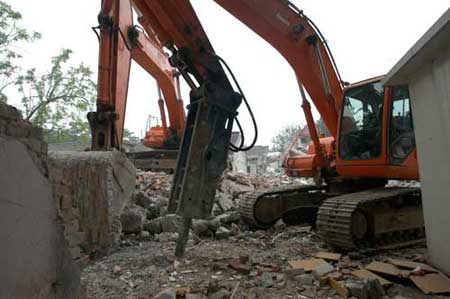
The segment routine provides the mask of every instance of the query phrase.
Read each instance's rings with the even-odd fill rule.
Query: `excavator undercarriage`
[[[420,188],[384,187],[372,188],[357,192],[341,192],[337,190],[328,191],[337,188],[318,187],[311,185],[290,186],[246,193],[240,198],[239,211],[242,219],[251,226],[258,228],[267,228],[274,224],[278,219],[283,219],[287,224],[300,223],[305,223],[315,226],[322,240],[338,249],[344,250],[361,249],[389,249],[417,244],[425,241],[424,223],[421,202]]]

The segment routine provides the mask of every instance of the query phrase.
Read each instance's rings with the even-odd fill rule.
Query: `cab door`
[[[387,149],[387,119],[388,114],[385,108],[385,103],[389,102],[389,90],[385,90],[379,78],[356,84],[347,89],[344,94],[343,105],[340,117],[340,121],[337,145],[336,169],[340,176],[356,178],[363,177],[384,178],[387,164],[388,164]]]

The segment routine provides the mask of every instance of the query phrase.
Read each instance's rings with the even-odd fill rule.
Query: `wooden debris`
[[[432,274],[427,274],[423,276],[410,276],[410,278],[413,282],[420,290],[426,294],[433,294],[450,293],[450,278],[441,273],[430,273]]]
[[[393,283],[371,272],[365,269],[361,269],[352,272],[350,273],[354,276],[363,279],[371,280],[375,279],[378,280],[383,287],[388,287],[393,285]]]
[[[335,261],[339,261],[342,255],[337,253],[323,252],[317,252],[315,255],[316,258],[320,258],[326,260]]]
[[[398,277],[402,277],[402,271],[396,267],[397,266],[391,264],[374,261],[375,262],[370,263],[366,268],[368,270],[378,273],[386,274]]]
[[[423,263],[408,261],[408,260],[388,259],[389,262],[394,265],[398,267],[409,269],[415,269],[418,267],[419,267],[425,271],[428,272],[435,273],[439,272],[437,270]]]
[[[288,264],[294,269],[303,269],[307,272],[310,272],[314,270],[321,264],[325,264],[326,262],[325,260],[321,259],[308,259],[306,260],[300,260],[292,261],[288,261]]]
[[[329,283],[332,288],[336,290],[339,295],[340,295],[345,299],[349,298],[349,296],[350,294],[348,289],[340,283],[334,279],[330,277],[329,276],[328,281]]]

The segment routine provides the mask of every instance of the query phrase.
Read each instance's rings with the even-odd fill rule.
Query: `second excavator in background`
[[[186,118],[182,99],[178,72],[169,63],[168,56],[154,33],[143,18],[138,17],[139,26],[133,25],[133,9],[130,1],[122,1],[106,0],[102,2],[98,27],[93,28],[98,36],[100,44],[99,63],[97,112],[90,113],[88,117],[93,131],[92,148],[99,150],[118,148],[122,145],[122,139],[128,89],[131,60],[135,61],[156,80],[157,84],[159,113],[160,111],[161,125],[149,126],[142,143],[151,150],[127,152],[127,156],[140,168],[145,169],[174,170],[176,163],[176,159],[184,128]],[[168,113],[169,125],[166,116],[166,108]]]
[[[280,189],[262,190],[246,194],[240,201],[240,212],[243,219],[253,225],[261,227],[271,226],[279,218],[316,222],[318,231],[323,240],[336,247],[347,250],[357,247],[381,249],[413,244],[424,240],[424,226],[419,188],[385,188],[388,179],[413,180],[419,179],[410,101],[407,87],[383,87],[380,76],[349,85],[342,80],[325,39],[315,24],[297,6],[286,0],[216,0],[215,2],[236,17],[275,48],[291,65],[297,78],[304,113],[312,141],[305,156],[289,156],[286,162],[286,173],[292,176],[314,178],[315,183],[308,186],[291,186]],[[243,101],[249,109],[248,103],[235,77],[224,60],[215,53],[189,1],[133,0],[134,7],[164,47],[172,53],[169,59],[172,66],[177,68],[191,89],[185,130],[180,149],[169,205],[169,211],[176,211],[183,216],[186,229],[180,237],[186,239],[191,218],[209,218],[214,200],[215,192],[226,164],[228,150],[246,150],[256,143],[257,132],[250,146],[230,144],[231,129],[235,123],[240,127],[236,111]],[[306,92],[308,93],[332,137],[321,138],[317,132]],[[235,92],[225,70],[229,73],[236,86]],[[128,1],[116,0],[115,4]],[[94,122],[94,146],[96,127]],[[109,124],[114,129],[114,121]]]

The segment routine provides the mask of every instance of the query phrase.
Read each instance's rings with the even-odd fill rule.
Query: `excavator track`
[[[287,222],[300,222],[314,224],[315,220],[315,216],[319,207],[325,199],[331,196],[325,192],[325,188],[308,185],[302,185],[300,186],[286,186],[246,193],[241,195],[239,205],[239,212],[242,220],[253,227],[262,228],[267,228],[274,224],[278,219],[282,218]]]
[[[391,249],[399,247],[413,245],[424,241],[424,223],[421,205],[420,188],[379,188],[332,197],[325,200],[318,211],[317,226],[319,234],[323,241],[339,249],[348,250],[356,248],[377,249]]]

